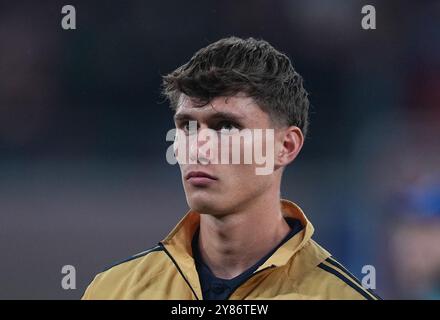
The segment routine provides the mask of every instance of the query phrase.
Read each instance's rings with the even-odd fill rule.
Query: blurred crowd
[[[79,259],[84,275],[93,275],[100,262],[115,258],[106,247],[112,232],[105,233],[106,220],[98,208],[124,207],[117,196],[124,188],[119,181],[132,182],[132,193],[126,196],[124,216],[131,220],[130,212],[148,210],[151,218],[171,196],[165,190],[179,189],[178,171],[165,165],[166,132],[173,127],[172,114],[160,93],[161,76],[187,61],[196,50],[222,37],[231,35],[262,38],[290,56],[297,71],[302,74],[311,100],[310,133],[300,157],[287,174],[284,193],[305,208],[317,228],[317,238],[360,278],[362,265],[371,264],[377,268],[377,292],[385,298],[440,299],[440,1],[368,1],[377,11],[377,30],[362,30],[361,25],[363,0],[341,1],[310,0],[191,2],[171,0],[151,2],[137,0],[96,2],[70,1],[77,11],[77,30],[63,30],[60,24],[62,2],[19,1],[0,4],[0,181],[0,238],[5,240],[0,246],[9,258],[9,268],[19,264],[21,254],[31,258],[18,269],[24,273],[42,257],[57,263],[56,231],[37,248],[28,245],[39,233],[26,234],[26,224],[38,225],[41,221],[35,216],[34,191],[44,189],[45,202],[40,209],[53,231],[64,222],[56,219],[66,202],[84,201],[94,192],[99,195],[96,212],[84,212],[84,219],[102,219],[102,237],[98,240],[79,227],[69,235],[73,243],[82,237],[102,242],[101,260]],[[0,281],[9,291],[0,290],[0,297],[65,298],[65,293],[56,285],[45,286],[44,278],[30,290],[26,277],[3,278],[5,273],[0,271]],[[71,255],[92,257],[98,253],[83,245]],[[59,183],[75,186],[60,197]],[[144,176],[132,173],[132,167],[143,168]],[[130,245],[145,243],[146,239],[132,238]],[[124,173],[128,174],[122,181],[113,177]],[[117,254],[131,254],[122,246]],[[48,263],[42,272],[53,272]],[[83,187],[93,185],[101,179],[96,189]],[[183,210],[185,203],[172,204]],[[151,174],[155,180],[140,178]],[[85,222],[77,216],[78,227]],[[145,225],[147,232],[155,225]],[[80,297],[79,291],[70,297]]]

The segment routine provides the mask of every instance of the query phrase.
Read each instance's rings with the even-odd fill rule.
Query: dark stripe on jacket
[[[152,252],[160,251],[164,251],[163,247],[159,245],[155,245],[157,246],[151,248],[147,250],[134,255],[128,258],[118,262],[104,269],[102,272],[104,272],[116,266],[130,261],[144,256]]]
[[[318,266],[318,267],[334,275],[337,277],[356,291],[368,300],[375,300],[369,294],[350,279],[345,276],[335,269],[329,266],[322,263],[321,262]]]
[[[336,260],[332,257],[330,257],[325,260],[329,263],[345,272],[351,279],[351,280],[355,282],[362,287],[363,287],[363,289],[367,291],[377,299],[380,300],[382,300],[382,298],[377,295],[373,290],[366,288],[364,288],[359,280],[349,271],[342,265]]]

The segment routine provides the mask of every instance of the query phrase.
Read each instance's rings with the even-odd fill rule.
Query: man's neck
[[[200,253],[205,264],[209,267],[215,276],[224,279],[231,279],[237,276],[252,266],[273,248],[280,243],[290,230],[289,226],[282,215],[279,198],[279,196],[268,195],[253,201],[243,210],[220,217],[205,214],[201,214],[199,242]]]

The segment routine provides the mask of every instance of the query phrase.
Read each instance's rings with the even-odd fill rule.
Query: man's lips
[[[219,179],[207,173],[200,171],[190,171],[185,177],[188,182],[192,185],[196,187],[205,187]]]
[[[206,178],[214,180],[217,180],[217,178],[207,173],[200,171],[191,171],[186,175],[186,179],[188,180],[192,178]]]

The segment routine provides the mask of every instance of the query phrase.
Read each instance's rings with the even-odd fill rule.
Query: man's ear
[[[290,163],[296,158],[300,151],[303,145],[304,141],[304,137],[301,130],[295,126],[291,126],[284,129],[279,130],[277,135],[278,143],[278,148],[276,148],[275,161],[275,168],[284,167]]]

